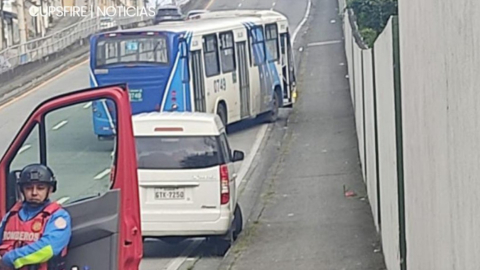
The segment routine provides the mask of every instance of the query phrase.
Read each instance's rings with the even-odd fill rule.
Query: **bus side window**
[[[279,58],[279,50],[277,25],[275,22],[274,24],[270,24],[265,26],[266,45],[267,51],[266,53],[267,57],[267,61],[274,62],[272,61],[277,61]]]
[[[233,37],[233,32],[228,32],[224,33],[221,33],[220,36],[221,59],[222,67],[222,72],[225,73],[231,72],[235,70],[236,68]]]
[[[205,68],[205,72],[207,77],[215,76],[220,74],[220,70],[218,50],[218,45],[217,38],[216,34],[210,34],[212,35],[208,35],[204,36],[204,54]]]
[[[256,26],[251,29],[252,39],[252,44],[251,48],[253,56],[253,60],[255,67],[264,63],[266,59],[265,50],[265,42],[263,32],[263,27],[261,26]]]
[[[105,64],[105,62],[106,56],[105,58],[106,53],[106,49],[105,42],[100,42],[102,43],[98,43],[98,46],[96,55],[95,60],[96,66],[101,66]]]
[[[249,29],[249,31],[247,31],[247,41],[248,47],[247,45],[249,57],[248,58],[249,62],[249,66],[252,67],[253,61],[253,57],[252,38],[252,33]]]

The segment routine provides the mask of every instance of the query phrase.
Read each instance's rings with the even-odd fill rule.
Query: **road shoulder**
[[[235,245],[229,252],[218,269],[240,270],[271,269],[283,270],[300,269],[340,269],[373,270],[386,269],[380,247],[380,240],[376,232],[359,163],[354,115],[348,87],[348,82],[345,78],[345,54],[342,42],[320,46],[306,47],[304,59],[300,67],[298,88],[301,92],[288,122],[288,129],[275,161],[266,175],[257,203],[252,212],[249,223]],[[317,0],[311,25],[319,27],[307,36],[306,42],[315,43],[340,39],[341,25],[331,25],[329,16],[333,16],[333,1],[321,1]]]

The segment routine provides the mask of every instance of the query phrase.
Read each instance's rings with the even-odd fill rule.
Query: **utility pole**
[[[49,24],[48,23],[49,16],[44,16],[46,15],[40,17],[40,18],[42,22],[41,31],[41,36],[44,37]],[[42,0],[40,0],[40,7],[41,5],[42,14],[50,15],[48,12],[48,1]]]
[[[26,28],[26,24],[24,10],[23,0],[16,0],[17,6],[18,25],[19,29],[20,41],[20,50],[21,54],[26,54],[25,45],[27,41]],[[39,16],[41,16],[40,13]]]
[[[0,41],[0,49],[1,51],[4,47],[5,42],[4,23],[4,15],[3,4],[3,0],[0,0],[0,13],[1,11],[0,20],[0,25],[1,29],[0,32],[1,36]]]

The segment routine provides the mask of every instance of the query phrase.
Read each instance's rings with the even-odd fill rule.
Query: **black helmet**
[[[48,184],[53,187],[53,192],[57,191],[56,190],[56,180],[52,170],[46,166],[41,164],[31,164],[24,167],[20,174],[20,176],[17,183],[21,188],[23,184],[34,183],[39,183],[37,182]]]

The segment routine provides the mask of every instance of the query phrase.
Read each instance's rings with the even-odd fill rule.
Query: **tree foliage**
[[[353,10],[355,15],[359,31],[366,44],[371,47],[378,36],[382,32],[386,25],[390,16],[398,14],[398,7],[397,0],[348,0],[347,7]]]

